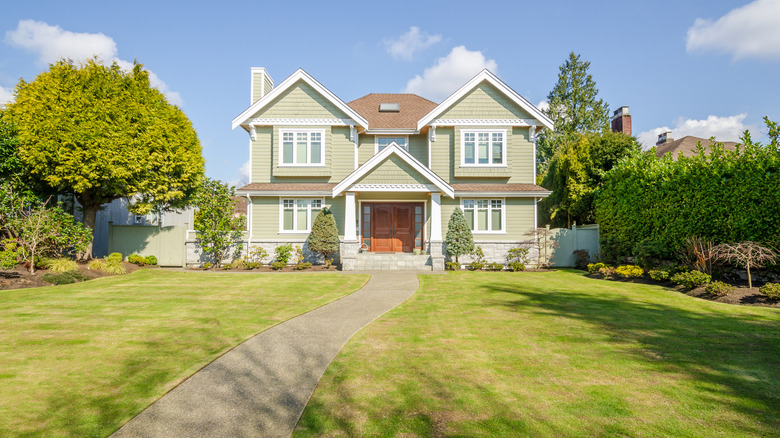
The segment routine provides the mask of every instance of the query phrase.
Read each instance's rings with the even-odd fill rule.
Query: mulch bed
[[[0,270],[0,290],[5,290],[27,288],[46,286],[52,285],[42,279],[43,275],[49,272],[47,269],[36,269],[35,274],[30,274],[25,264],[18,264],[15,268],[6,270]],[[112,276],[101,271],[91,270],[87,269],[87,262],[77,264],[80,272],[87,276],[90,280],[99,277]],[[139,266],[126,262],[121,262],[128,274],[140,268]]]

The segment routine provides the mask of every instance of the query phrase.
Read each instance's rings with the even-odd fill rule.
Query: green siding
[[[257,137],[251,144],[252,151],[251,156],[251,164],[252,170],[250,183],[267,183],[271,182],[272,159],[272,152],[273,128],[269,127],[256,127]]]
[[[299,239],[308,237],[308,233],[280,233],[279,219],[280,213],[280,197],[277,196],[273,197],[252,197],[252,240],[272,239],[281,240],[288,238],[295,239]],[[333,214],[337,224],[340,238],[343,238],[344,230],[344,197],[332,198],[324,197],[324,205],[329,208]],[[322,199],[323,197],[315,196],[287,196],[283,198],[301,198]]]
[[[474,233],[474,240],[479,241],[515,241],[528,240],[528,236],[523,236],[534,227],[534,202],[533,198],[504,198],[506,211],[505,216],[506,223],[505,226],[506,233],[502,234],[490,234]],[[447,228],[450,216],[455,208],[459,207],[462,197],[457,197],[454,199],[442,197],[442,231],[443,237],[446,237]],[[465,199],[497,199],[481,197],[477,198],[465,197]]]
[[[533,145],[528,139],[528,127],[510,127],[460,126],[454,128],[451,145],[453,153],[452,161],[454,166],[450,183],[474,183],[478,182],[491,183],[511,183],[534,184],[533,171],[534,160],[533,153]],[[507,145],[507,167],[461,167],[461,136],[462,130],[496,129],[505,130]]]
[[[398,156],[392,155],[375,167],[369,173],[358,180],[355,184],[431,184],[428,180]]]
[[[327,145],[330,158],[329,163],[331,170],[331,178],[330,182],[337,183],[355,170],[354,161],[354,142],[350,140],[350,127],[333,127],[330,139]]]
[[[424,165],[428,167],[428,142],[427,135],[409,135],[409,150],[410,154]]]
[[[431,143],[431,158],[432,164],[431,169],[438,175],[446,181],[451,181],[454,175],[452,167],[453,143],[454,129],[450,127],[440,127],[436,129],[436,136],[435,141]]]
[[[253,117],[260,118],[348,118],[348,116],[310,86],[301,80],[286,90],[260,111],[253,115]]]
[[[363,134],[359,136],[359,145],[358,150],[359,166],[362,165],[372,157],[373,157],[375,149],[375,136]]]
[[[473,89],[441,114],[437,119],[496,119],[533,118],[528,113],[518,106],[501,92],[489,83],[485,81]]]

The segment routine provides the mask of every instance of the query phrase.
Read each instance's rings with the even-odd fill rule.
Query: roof
[[[457,195],[468,194],[469,192],[478,193],[493,193],[520,194],[526,196],[536,196],[545,197],[551,194],[551,191],[534,184],[473,184],[451,184]]]
[[[349,106],[368,121],[370,129],[407,129],[416,130],[418,121],[437,106],[436,103],[414,94],[382,93],[372,93],[347,103]],[[379,106],[383,103],[400,103],[400,112],[379,112]]]
[[[244,186],[236,191],[240,193],[250,193],[263,192],[264,194],[279,193],[306,193],[327,194],[331,193],[336,184],[326,183],[285,183],[252,183]]]
[[[670,153],[676,158],[681,154],[687,157],[695,156],[697,153],[697,143],[700,142],[703,147],[709,150],[712,142],[708,139],[691,136],[685,136],[683,138],[669,142],[669,141],[656,146],[656,150],[655,157],[661,157]],[[724,149],[734,151],[739,143],[735,142],[722,142]]]

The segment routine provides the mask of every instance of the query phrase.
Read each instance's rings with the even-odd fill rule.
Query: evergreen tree
[[[565,141],[577,133],[597,133],[608,129],[610,120],[608,103],[598,98],[598,90],[592,77],[588,72],[591,63],[581,60],[580,56],[571,52],[568,59],[561,65],[558,80],[552,91],[547,96],[549,107],[545,112],[551,118],[555,125],[555,131],[544,130],[540,135],[537,145],[537,174],[540,180],[544,176],[555,153]]]
[[[312,251],[322,254],[326,261],[330,255],[339,251],[339,241],[338,230],[335,219],[328,208],[324,207],[317,215],[314,220],[308,240],[308,248]]]
[[[449,219],[448,228],[445,240],[446,249],[446,253],[450,258],[454,257],[456,262],[459,262],[458,256],[471,253],[474,249],[474,245],[473,236],[462,210],[459,208],[455,208]]]

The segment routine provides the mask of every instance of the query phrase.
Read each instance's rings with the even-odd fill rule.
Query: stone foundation
[[[528,259],[530,264],[534,264],[538,257],[536,249],[531,242],[523,241],[482,241],[474,240],[475,247],[481,247],[485,255],[485,261],[488,263],[500,263],[506,266],[506,257],[510,249],[520,247],[529,249]],[[474,260],[472,256],[468,255],[463,255],[458,258],[460,263],[464,265],[470,263]],[[445,261],[454,261],[454,259],[447,257]]]
[[[257,247],[262,247],[269,255],[262,260],[262,263],[268,265],[273,261],[276,247],[286,244],[296,245],[301,246],[304,256],[304,262],[308,262],[316,265],[323,264],[324,260],[321,254],[310,251],[307,244],[306,240],[297,240],[293,239],[287,240],[257,240],[253,239],[250,246],[246,241],[240,242],[243,246],[242,251],[237,252],[234,247],[229,251],[222,263],[230,263],[233,259],[246,256],[253,249]],[[186,242],[186,262],[187,266],[199,267],[206,263],[214,263],[210,254],[204,254],[195,240],[190,240]],[[340,263],[339,252],[330,256],[336,264]]]

